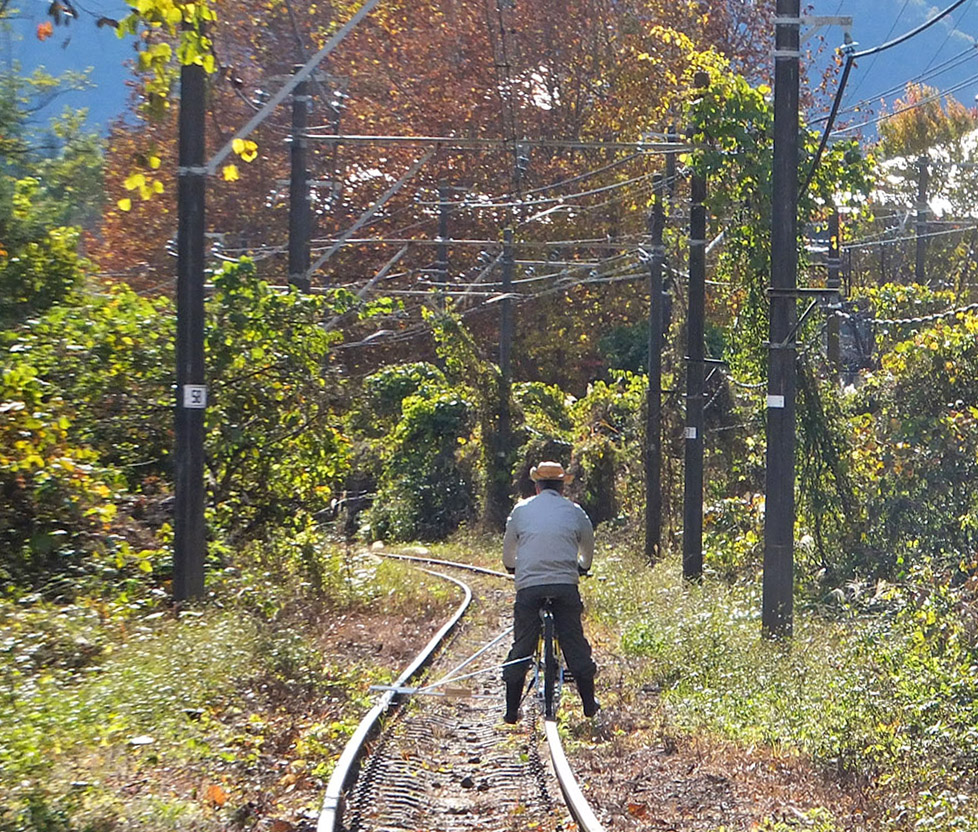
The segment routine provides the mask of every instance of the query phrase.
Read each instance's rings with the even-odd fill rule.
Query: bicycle
[[[569,674],[565,669],[561,660],[552,609],[552,598],[547,597],[542,600],[539,611],[542,624],[540,636],[534,658],[531,686],[536,692],[545,720],[553,721],[561,698],[565,678],[569,680]]]

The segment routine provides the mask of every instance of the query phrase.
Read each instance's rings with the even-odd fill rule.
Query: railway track
[[[523,702],[523,720],[514,728],[501,724],[502,694],[498,669],[507,651],[511,590],[500,579],[510,580],[505,573],[444,561],[400,555],[386,555],[439,568],[423,570],[462,587],[464,598],[451,618],[364,718],[343,752],[328,785],[316,832],[452,832],[537,829],[543,832],[573,828],[588,832],[604,830],[582,793],[564,753],[555,723],[544,721],[530,695]],[[428,684],[445,676],[465,680],[419,689],[408,685],[429,665]],[[444,573],[445,569],[466,570],[466,583]]]

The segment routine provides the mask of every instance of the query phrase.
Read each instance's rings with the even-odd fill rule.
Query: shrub
[[[328,369],[330,346],[338,336],[325,330],[320,323],[335,311],[331,298],[304,294],[297,291],[279,292],[257,278],[249,261],[230,265],[214,276],[215,291],[207,307],[206,348],[211,385],[209,405],[206,414],[208,464],[215,523],[233,538],[261,538],[270,528],[283,525],[302,528],[306,516],[326,509],[348,466],[349,443],[342,431],[336,407],[340,402],[340,382]]]
[[[872,574],[891,576],[901,569],[904,556],[935,555],[952,566],[978,545],[978,497],[973,486],[978,468],[978,317],[967,313],[951,321],[941,321],[915,334],[881,357],[881,368],[852,400],[853,449],[850,464],[863,497],[870,524],[865,536],[863,568]]]
[[[104,463],[118,467],[132,488],[138,488],[143,478],[163,475],[172,443],[174,309],[169,299],[144,299],[123,284],[113,284],[85,297],[85,303],[58,305],[30,322],[30,326],[4,333],[3,339],[14,359],[29,362],[49,389],[57,391],[71,407],[70,437],[73,442],[92,448]]]
[[[612,383],[598,381],[589,386],[587,394],[571,406],[571,414],[574,426],[574,472],[579,480],[576,488],[582,504],[595,524],[621,515],[638,517],[644,504],[644,466],[642,448],[644,429],[642,419],[647,387],[646,377],[622,371],[613,373]]]
[[[555,385],[548,385],[538,381],[513,384],[513,398],[522,412],[523,422],[523,430],[527,432],[534,438],[544,437],[569,438],[573,426],[568,409],[573,400]]]
[[[114,501],[119,495],[120,479],[115,472],[101,465],[94,451],[72,444],[69,439],[71,424],[64,401],[43,384],[31,366],[20,363],[3,369],[0,378],[0,518],[0,577],[7,581],[36,583],[62,571],[89,551],[96,535],[105,532],[116,511]]]
[[[373,505],[366,513],[364,533],[371,538],[438,540],[445,537],[474,514],[474,495],[470,474],[464,469],[458,456],[459,447],[466,444],[472,428],[473,406],[452,390],[429,390],[426,395],[409,395],[402,403],[402,417],[391,435],[383,444],[378,492]]]

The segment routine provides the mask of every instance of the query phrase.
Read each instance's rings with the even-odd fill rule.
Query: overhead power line
[[[846,60],[830,113],[808,175],[805,180],[800,192],[801,195],[807,190],[817,169],[829,138],[833,131],[834,123],[838,113],[848,78],[855,60],[877,54],[903,43],[934,25],[969,0],[956,0],[955,2],[923,24],[904,34],[879,46],[857,52],[849,50],[846,55]]]
[[[904,0],[899,12],[892,19],[891,24],[883,40],[888,41],[891,37],[899,24],[909,5],[910,0]],[[871,72],[877,60],[875,56],[867,69],[867,75]],[[865,79],[865,75],[857,84],[853,92],[859,89]]]
[[[975,58],[978,51],[978,43],[976,43],[931,69],[881,91],[873,96],[861,99],[839,110],[838,116],[860,111],[880,100],[895,94],[903,92],[908,84],[915,83],[922,84],[935,77],[950,71]],[[809,121],[810,125],[822,124],[828,120],[829,116],[827,114]]]
[[[294,73],[257,113],[242,127],[228,141],[205,165],[208,174],[213,175],[216,171],[219,164],[232,152],[235,141],[246,138],[288,96],[297,85],[312,75],[325,57],[336,48],[339,44],[374,7],[379,0],[366,0],[359,10],[353,15],[301,69]]]
[[[416,160],[409,170],[404,174],[365,212],[358,219],[349,229],[340,236],[330,249],[323,253],[307,271],[305,276],[308,280],[323,264],[327,260],[360,228],[367,223],[384,204],[406,184],[437,151],[432,149]]]
[[[508,148],[512,143],[509,139],[472,137],[341,134],[336,133],[322,134],[308,133],[306,139],[344,144],[402,144],[437,145],[445,149],[459,149],[493,147]],[[684,153],[693,149],[690,145],[663,142],[645,141],[597,141],[554,139],[520,139],[518,143],[531,147],[539,147],[563,149],[634,149],[649,153]]]
[[[918,108],[955,92],[973,83],[978,79],[978,72],[951,87],[938,91],[918,101],[889,113],[885,113],[871,120],[848,126],[834,131],[834,135],[839,135],[881,122]]]

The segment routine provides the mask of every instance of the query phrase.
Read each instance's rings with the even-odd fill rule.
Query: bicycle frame
[[[541,605],[539,613],[542,625],[540,637],[534,659],[534,670],[532,683],[538,697],[545,720],[554,721],[563,688],[564,671],[560,658],[559,645],[556,633],[550,598],[546,598]]]

